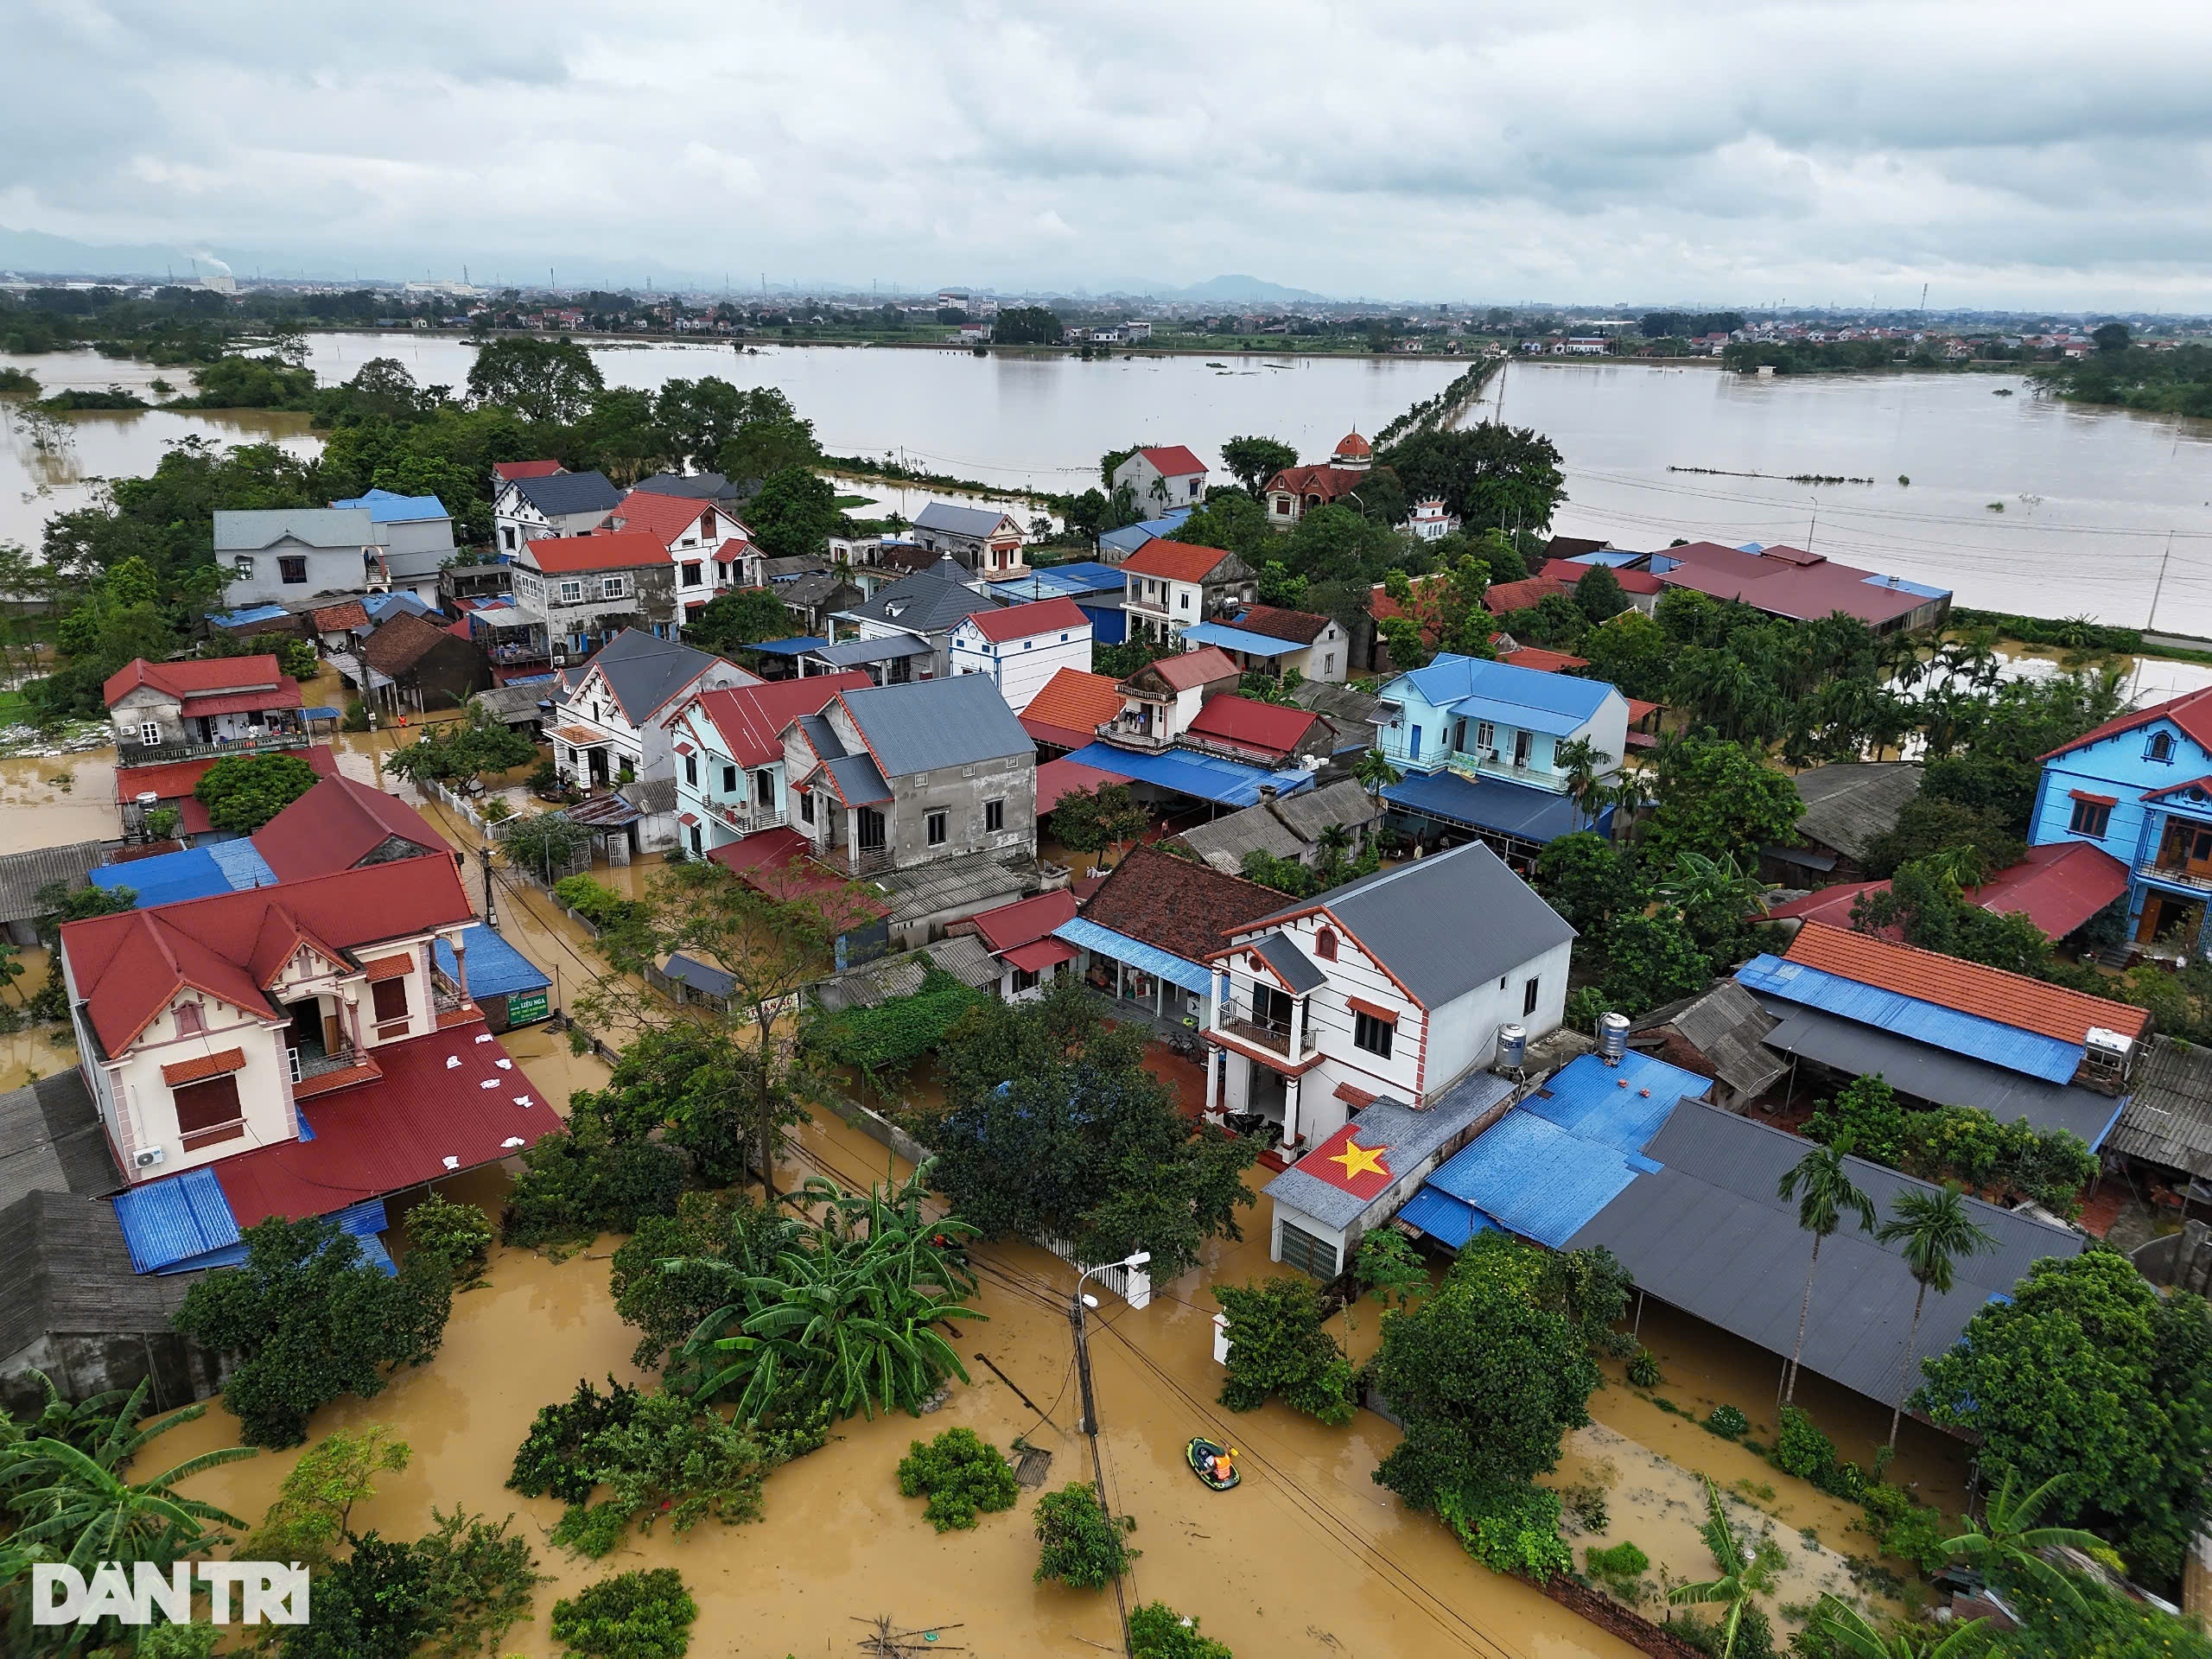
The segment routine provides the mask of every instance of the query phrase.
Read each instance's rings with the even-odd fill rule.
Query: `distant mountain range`
[[[1247,275],[1222,275],[1201,283],[1182,287],[1158,283],[1147,290],[1154,297],[1192,301],[1306,302],[1325,302],[1331,297],[1314,291],[1274,283]]]

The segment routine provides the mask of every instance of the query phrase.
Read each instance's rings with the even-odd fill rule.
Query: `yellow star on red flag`
[[[1365,1147],[1359,1145],[1355,1138],[1348,1138],[1341,1152],[1330,1155],[1330,1160],[1338,1163],[1344,1168],[1344,1179],[1348,1182],[1357,1179],[1361,1174],[1372,1173],[1388,1177],[1390,1173],[1383,1161],[1386,1147]]]

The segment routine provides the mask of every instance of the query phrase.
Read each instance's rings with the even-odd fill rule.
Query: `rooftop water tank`
[[[1599,1019],[1596,1027],[1597,1052],[1606,1065],[1618,1065],[1625,1052],[1630,1024],[1627,1017],[1617,1013],[1606,1013]]]

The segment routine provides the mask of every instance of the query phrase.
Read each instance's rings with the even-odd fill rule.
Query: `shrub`
[[[1705,1426],[1712,1432],[1726,1439],[1735,1440],[1746,1432],[1751,1425],[1745,1413],[1732,1404],[1724,1403],[1715,1407],[1705,1421]]]
[[[926,1445],[918,1440],[911,1442],[909,1454],[898,1465],[897,1476],[902,1497],[927,1497],[925,1516],[938,1532],[974,1528],[980,1513],[994,1513],[1013,1508],[1020,1491],[1013,1469],[1001,1452],[966,1427],[955,1427],[940,1433]]]
[[[1329,1426],[1343,1426],[1353,1418],[1352,1367],[1339,1344],[1323,1327],[1324,1311],[1319,1285],[1303,1275],[1281,1275],[1255,1287],[1217,1287],[1212,1293],[1228,1313],[1226,1333],[1231,1347],[1219,1402],[1232,1411],[1252,1411],[1276,1393],[1289,1405]]]
[[[1637,1388],[1655,1389],[1663,1385],[1663,1377],[1656,1357],[1648,1349],[1639,1348],[1628,1362],[1626,1372],[1628,1381]]]
[[[551,1635],[566,1645],[569,1659],[677,1659],[688,1650],[690,1628],[698,1614],[696,1603],[684,1590],[680,1574],[671,1567],[621,1573],[592,1585],[577,1596],[556,1602],[550,1622]]]
[[[1077,1588],[1098,1589],[1113,1581],[1138,1552],[1128,1548],[1122,1535],[1135,1526],[1132,1518],[1109,1518],[1090,1486],[1072,1482],[1058,1491],[1041,1497],[1035,1509],[1035,1532],[1040,1544],[1040,1558],[1033,1577],[1037,1583],[1054,1580]]]
[[[1438,1510],[1458,1535],[1467,1552],[1497,1573],[1517,1575],[1540,1586],[1572,1567],[1573,1554],[1559,1535],[1561,1504],[1557,1493],[1529,1482],[1484,1480],[1440,1495]]]
[[[1878,1482],[1865,1484],[1860,1500],[1866,1508],[1866,1516],[1855,1524],[1877,1539],[1884,1553],[1910,1564],[1924,1575],[1938,1571],[1949,1558],[1943,1543],[1948,1529],[1940,1511],[1918,1503],[1900,1489]]]
[[[1202,1636],[1196,1618],[1186,1618],[1161,1602],[1152,1602],[1131,1611],[1128,1621],[1130,1659],[1235,1659],[1231,1650],[1224,1643]]]
[[[434,1193],[409,1211],[404,1221],[404,1230],[411,1249],[433,1255],[444,1261],[456,1284],[475,1281],[487,1265],[489,1250],[497,1231],[490,1219],[476,1205],[449,1201]]]
[[[361,733],[369,730],[369,713],[364,702],[359,698],[353,698],[346,702],[341,720],[341,728],[347,733]]]
[[[626,898],[588,874],[578,874],[556,880],[552,888],[553,897],[565,907],[575,912],[582,919],[602,931],[620,927],[641,918],[644,911],[638,902]]]
[[[605,1231],[633,1232],[645,1217],[673,1215],[685,1181],[683,1156],[670,1147],[642,1141],[611,1145],[591,1121],[579,1116],[566,1132],[550,1133],[520,1154],[525,1169],[512,1187],[502,1222],[505,1242],[527,1248],[587,1242]]]
[[[1858,1502],[1868,1487],[1865,1476],[1856,1464],[1839,1460],[1834,1444],[1801,1408],[1784,1405],[1780,1414],[1777,1441],[1770,1459],[1783,1471],[1806,1480],[1821,1490],[1849,1501]]]
[[[1596,986],[1585,986],[1571,993],[1567,999],[1563,1020],[1566,1026],[1575,1031],[1587,1033],[1593,1030],[1599,1019],[1606,1013],[1612,1011],[1612,1004],[1603,989]]]
[[[514,1459],[506,1485],[529,1497],[550,1494],[565,1503],[577,1503],[588,1497],[594,1484],[582,1466],[582,1452],[606,1429],[633,1420],[641,1396],[639,1389],[618,1383],[609,1376],[610,1392],[603,1395],[587,1380],[580,1380],[569,1401],[541,1408]]]
[[[1631,1541],[1625,1541],[1605,1550],[1592,1546],[1584,1552],[1588,1575],[1600,1581],[1618,1599],[1632,1603],[1641,1599],[1642,1577],[1650,1565],[1648,1555]]]

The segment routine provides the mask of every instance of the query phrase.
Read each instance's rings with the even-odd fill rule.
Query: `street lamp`
[[[1139,1251],[1121,1261],[1080,1269],[1071,1300],[1071,1312],[1082,1400],[1081,1431],[1096,1440],[1097,1427],[1087,1345],[1086,1307],[1096,1306],[1095,1300],[1083,1294],[1083,1283],[1090,1274],[1115,1268],[1135,1270],[1149,1263],[1150,1252]],[[1099,1493],[1102,1504],[1105,1502],[1103,1491]]]

